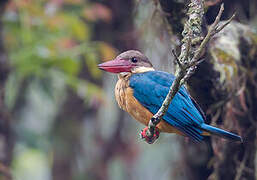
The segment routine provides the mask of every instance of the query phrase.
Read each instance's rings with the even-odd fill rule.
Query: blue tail
[[[241,142],[243,141],[241,137],[237,135],[226,131],[212,126],[208,125],[204,123],[201,125],[201,129],[202,129],[212,134],[223,137],[224,138],[236,141],[241,141]]]

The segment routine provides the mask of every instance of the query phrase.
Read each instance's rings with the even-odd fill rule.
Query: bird
[[[165,72],[155,70],[152,64],[144,54],[136,50],[129,50],[120,54],[113,60],[102,63],[98,65],[99,69],[112,73],[118,74],[118,80],[115,87],[115,97],[119,107],[130,114],[135,119],[146,126],[147,126],[150,120],[153,116],[160,108],[168,92],[170,87],[175,79],[175,75]],[[195,100],[190,95],[184,85],[182,85],[174,97],[169,106],[167,111],[156,128],[154,136],[158,139],[160,132],[169,133],[175,133],[189,138],[196,142],[200,142],[204,140],[206,136],[216,135],[217,136],[235,141],[242,141],[242,138],[238,135],[210,125],[205,123],[206,118],[202,110]],[[142,138],[147,138],[146,133],[147,127],[141,132]]]

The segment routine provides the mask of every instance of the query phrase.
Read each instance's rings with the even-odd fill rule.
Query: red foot
[[[140,134],[141,138],[149,144],[153,144],[159,137],[159,135],[160,133],[158,128],[156,126],[155,131],[152,137],[149,137],[147,134],[148,127],[146,127],[142,130],[141,131],[141,132]]]

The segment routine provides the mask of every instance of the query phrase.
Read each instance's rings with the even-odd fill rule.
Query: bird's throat
[[[134,73],[142,73],[150,71],[154,71],[156,70],[152,67],[136,67],[131,70],[133,74]]]
[[[122,72],[118,74],[119,79],[127,78],[131,76],[132,74],[141,73],[147,72],[150,71],[154,71],[156,70],[152,67],[136,67],[132,69],[131,72]]]

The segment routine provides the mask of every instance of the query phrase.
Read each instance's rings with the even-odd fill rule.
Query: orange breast
[[[141,105],[133,95],[133,89],[129,87],[129,82],[125,79],[119,79],[119,80],[116,85],[115,92],[115,96],[118,103],[120,107],[121,108],[126,111],[135,119],[141,123],[147,126],[149,122],[153,115],[150,111],[148,111],[145,107]],[[161,121],[157,126],[160,130],[162,132],[172,133],[176,133],[181,135],[184,133],[182,133],[166,122],[162,120]]]

